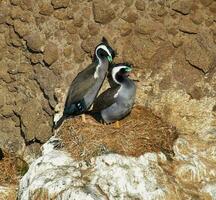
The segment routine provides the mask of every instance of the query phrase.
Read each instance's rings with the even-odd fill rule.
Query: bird
[[[65,119],[79,115],[84,113],[90,108],[98,93],[107,74],[109,66],[115,56],[115,52],[109,44],[107,40],[103,36],[101,43],[96,46],[94,53],[93,59],[91,64],[77,75],[70,85],[65,103],[62,117],[54,124],[54,129],[59,128]]]
[[[132,66],[130,64],[126,63],[121,63],[113,65],[111,73],[112,81],[112,83],[109,88],[99,95],[94,101],[92,110],[90,111],[90,115],[91,115],[98,121],[108,123],[117,122],[121,119],[127,116],[131,111],[134,104],[136,93],[136,86],[133,80],[129,78],[129,74],[132,70]],[[117,127],[119,127],[119,123],[117,123]]]

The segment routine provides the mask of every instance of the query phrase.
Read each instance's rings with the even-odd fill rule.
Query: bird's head
[[[100,44],[96,46],[94,54],[94,59],[109,59],[107,60],[111,63],[115,56],[115,52],[111,47],[106,39],[106,38],[103,37],[101,42]]]
[[[119,84],[124,81],[125,77],[128,77],[130,72],[132,71],[132,65],[128,63],[121,63],[119,64],[113,65],[112,71],[111,74],[112,72],[112,77],[115,82]]]

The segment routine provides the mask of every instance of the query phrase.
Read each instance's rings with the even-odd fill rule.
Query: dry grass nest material
[[[0,159],[0,171],[1,169],[0,178],[0,185],[6,185],[4,186],[11,185],[17,185],[20,177],[24,175],[28,169],[28,164],[23,160],[22,159],[8,153],[5,153],[4,151],[4,157],[1,161]]]
[[[178,135],[175,128],[170,126],[162,121],[159,117],[155,116],[150,110],[145,108],[141,106],[136,106],[128,116],[124,119],[120,121],[120,128],[116,128],[114,124],[105,125],[97,122],[90,116],[87,116],[87,123],[82,122],[80,117],[75,118],[66,120],[64,124],[58,133],[59,137],[63,140],[64,147],[67,151],[71,153],[72,157],[78,160],[85,160],[102,154],[111,152],[136,157],[141,155],[146,152],[157,152],[161,151],[165,153],[170,155],[173,151],[172,150],[173,144],[176,139]]]

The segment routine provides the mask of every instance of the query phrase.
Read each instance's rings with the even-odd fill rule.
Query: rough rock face
[[[95,22],[102,23],[102,24],[106,24],[108,23],[115,18],[115,14],[112,8],[110,8],[110,7],[106,2],[98,0],[94,0],[93,3],[93,10],[94,18]]]
[[[58,50],[57,46],[53,43],[50,43],[46,45],[44,51],[44,62],[48,65],[50,65],[54,63],[58,58]]]
[[[29,170],[23,178],[20,184],[20,190],[18,198],[23,200],[34,199],[40,196],[54,197],[57,199],[69,199],[73,196],[73,199],[87,199],[91,200],[96,199],[137,199],[144,199],[147,195],[149,199],[173,199],[175,196],[173,185],[169,183],[169,179],[158,164],[159,160],[166,158],[163,154],[150,153],[144,155],[139,158],[128,158],[115,154],[104,155],[90,161],[92,163],[78,162],[74,160],[67,154],[55,148],[61,143],[57,138],[52,138],[48,143],[43,146],[43,156],[33,162]],[[52,177],[60,177],[56,179]]]
[[[159,158],[153,166],[156,170],[161,171],[163,179],[159,177],[157,184],[152,179],[144,188],[163,185],[171,199],[174,190],[179,199],[215,199],[215,187],[214,156],[216,116],[215,112],[216,84],[215,54],[216,48],[216,21],[215,8],[216,2],[212,0],[192,0],[148,1],[132,0],[106,1],[99,0],[87,1],[63,0],[65,1],[54,0],[50,1],[2,0],[0,4],[0,117],[0,148],[4,151],[14,152],[29,159],[30,155],[38,152],[39,146],[47,140],[53,134],[51,130],[54,111],[61,112],[63,107],[66,93],[72,79],[91,62],[91,53],[104,35],[118,54],[114,62],[131,62],[134,66],[134,73],[136,77],[138,89],[136,103],[149,109],[157,116],[170,125],[176,127],[179,137],[174,146],[174,155],[171,159],[161,163]],[[116,186],[119,194],[113,188],[109,191],[114,199],[118,195],[128,195],[127,191]],[[106,193],[109,189],[108,179],[104,178],[104,184],[108,188],[102,188]],[[127,158],[142,166],[140,158]],[[121,170],[122,165],[114,160],[115,165]],[[46,48],[48,44],[54,44],[50,50]],[[130,185],[130,194],[134,195],[132,185]],[[127,159],[117,155],[121,161]],[[154,172],[153,178],[158,176],[158,172]],[[175,189],[170,190],[170,183]],[[136,195],[143,195],[137,191]],[[135,165],[126,164],[130,167]]]

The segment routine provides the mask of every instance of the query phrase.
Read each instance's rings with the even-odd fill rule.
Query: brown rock
[[[23,12],[21,8],[19,7],[12,7],[11,10],[10,15],[12,19],[20,19],[20,15],[24,13]]]
[[[160,89],[163,90],[169,89],[172,84],[171,79],[168,75],[164,77],[163,78],[159,84]]]
[[[58,84],[58,79],[52,71],[46,67],[42,67],[42,65],[38,64],[37,64],[34,69],[35,73],[35,79],[39,85],[44,95],[48,100],[51,107],[54,108],[56,105],[56,101],[54,95],[54,90],[56,86],[57,82]],[[47,78],[48,77],[50,78]]]
[[[126,8],[127,7],[133,6],[132,5],[134,1],[135,0],[124,0]]]
[[[95,22],[99,23],[106,24],[110,22],[115,18],[115,14],[113,10],[108,4],[103,1],[97,0],[93,0],[93,10],[94,18]]]
[[[95,47],[98,43],[98,39],[94,36],[93,36],[89,38],[88,38],[81,43],[81,48],[87,53],[89,53],[93,51]]]
[[[136,26],[135,28],[136,32],[141,33],[139,34],[149,35],[155,32],[156,30],[160,25],[161,24],[158,24],[153,21],[147,20],[149,21],[145,20],[139,20],[136,22]]]
[[[25,157],[30,157],[34,159],[38,158],[38,155],[42,154],[41,153],[41,145],[38,143],[33,143],[31,144],[27,146],[26,146],[24,154]]]
[[[25,137],[25,141],[28,142],[38,140],[43,143],[43,142],[47,141],[52,134],[51,129],[51,127],[46,117],[44,116],[42,108],[38,100],[37,99],[33,99],[26,103],[19,114],[20,115],[21,123],[21,128],[23,133]]]
[[[175,63],[173,66],[172,73],[172,78],[179,83],[179,87],[186,90],[188,92],[189,92],[191,87],[194,86],[195,83],[200,80],[203,74],[200,70],[198,70],[194,67],[192,67],[186,60],[185,62],[185,57],[181,48],[180,47],[175,55],[176,62]]]
[[[78,63],[82,63],[84,60],[84,54],[85,56],[84,51],[79,47],[81,46],[76,46],[73,48],[74,58],[75,62]]]
[[[29,27],[24,23],[19,20],[14,20],[14,28],[15,32],[20,36],[18,37],[22,37],[21,38],[29,34]]]
[[[40,15],[36,17],[35,18],[36,24],[39,28],[40,30],[43,28],[40,26],[46,22],[46,17],[41,15]]]
[[[185,0],[178,0],[180,1],[176,1],[172,6],[172,9],[184,15],[188,15],[190,13],[193,3],[193,1]]]
[[[29,35],[24,38],[26,40],[28,48],[33,51],[36,52],[40,52],[42,51],[43,43],[42,38],[40,34],[41,33],[34,32],[36,33],[33,33]]]
[[[72,50],[70,46],[69,46],[65,48],[63,54],[64,52],[64,56],[68,58],[71,56]]]
[[[5,105],[1,108],[0,112],[4,117],[9,118],[7,117],[12,117],[14,114],[13,110],[13,106],[11,105]]]
[[[67,9],[67,15],[68,19],[73,19],[74,17],[74,10],[70,8],[71,9]]]
[[[53,6],[55,9],[64,8],[68,7],[70,1],[68,0],[51,0],[51,2]]]
[[[0,24],[6,23],[7,22],[8,16],[9,15],[8,11],[3,8],[0,8]]]
[[[34,5],[33,0],[21,0],[21,1],[20,5],[23,10],[33,10]]]
[[[31,54],[30,58],[31,62],[31,63],[35,64],[40,63],[42,63],[43,59],[43,55],[41,54]]]
[[[51,4],[47,2],[43,2],[40,6],[40,11],[39,12],[40,14],[50,16],[53,12],[54,10]]]
[[[211,16],[209,16],[205,21],[206,26],[209,27],[213,25],[214,21],[213,17]]]
[[[216,14],[216,2],[214,2],[210,5],[209,9],[212,13]]]
[[[168,27],[167,30],[168,33],[174,36],[175,36],[178,32],[177,28],[173,27]]]
[[[90,18],[92,15],[92,11],[91,7],[85,7],[82,11],[82,16],[86,19],[84,20],[89,19],[90,19]]]
[[[1,118],[0,123],[0,136],[1,138],[0,143],[0,147],[7,152],[18,154],[22,151],[24,143],[24,141],[22,137],[20,132],[20,128],[15,126],[15,122],[10,118],[5,118],[2,120]]]
[[[63,21],[59,23],[59,29],[61,30],[65,30],[65,23]]]
[[[204,20],[203,12],[202,12],[198,10],[197,11],[193,13],[190,17],[194,24],[198,25],[202,23]]]
[[[6,103],[6,96],[8,92],[5,90],[7,89],[3,90],[5,89],[0,89],[1,94],[0,97],[0,108],[2,108]],[[3,92],[4,92],[4,93],[3,94]]]
[[[145,2],[142,0],[137,0],[135,4],[136,9],[142,11],[146,10],[145,9]]]
[[[129,25],[125,24],[126,25],[121,26],[120,30],[121,34],[121,36],[123,36],[124,37],[129,35],[132,31],[131,27]]]
[[[23,10],[19,7],[15,7],[13,8],[12,6],[11,12],[10,14],[12,19],[18,19],[23,22],[29,22],[27,23],[34,22],[34,17],[33,17],[31,12],[27,10],[23,11],[25,10]]]
[[[213,40],[216,45],[216,35],[213,35]]]
[[[185,53],[186,59],[191,65],[201,70],[205,73],[209,71],[212,67],[214,62],[214,54],[208,48],[207,43],[204,38],[198,37],[197,38],[190,41],[186,43],[185,49]]]
[[[214,105],[212,109],[213,112],[216,112],[216,105]]]
[[[172,40],[172,42],[173,46],[177,48],[183,45],[184,41],[184,38],[179,34],[177,34]]]
[[[195,86],[191,88],[189,92],[188,92],[190,96],[194,99],[199,100],[204,96],[205,96],[203,92],[201,87]]]
[[[0,67],[1,68],[0,73],[0,81],[2,79],[4,82],[9,83],[13,81],[7,71],[8,69],[8,67],[4,64],[5,65],[1,64]]]
[[[59,55],[58,54],[58,49],[56,45],[57,44],[55,44],[51,42],[50,42],[45,46],[44,53],[44,61],[48,66],[52,65],[55,61],[57,61]]]
[[[84,22],[82,17],[80,16],[76,16],[78,17],[75,17],[73,22],[74,24],[74,26],[78,27],[82,27],[83,23]]]
[[[73,23],[69,22],[66,26],[66,30],[69,32],[67,33],[74,34],[77,32],[77,28],[75,27]]]
[[[14,31],[12,28],[10,28],[9,33],[9,35],[10,37],[8,42],[14,46],[16,47],[20,47],[24,44],[22,44],[22,40],[20,38]]]
[[[165,43],[158,48],[157,49],[152,56],[149,63],[149,66],[152,71],[152,75],[158,74],[159,69],[160,70],[164,70],[162,68],[167,61],[171,59],[175,52],[175,50],[171,43],[167,42],[168,43]],[[167,80],[167,77],[163,77],[166,78]]]
[[[88,30],[87,28],[83,28],[79,31],[79,35],[81,39],[85,40],[88,36],[89,35]]]
[[[123,50],[122,55],[122,59],[130,63],[136,63],[136,66],[143,68],[148,67],[147,60],[149,60],[152,56],[154,53],[156,49],[151,41],[150,41],[144,37],[141,36],[136,34],[131,34],[130,37],[125,38],[125,41],[122,48]],[[151,51],[148,50],[151,49]],[[137,53],[138,52],[140,53]]]
[[[90,23],[89,25],[88,23],[88,27],[90,35],[92,35],[93,36],[98,34],[100,30],[98,25],[94,23]]]
[[[67,12],[66,14],[65,9],[57,9],[59,10],[55,10],[53,16],[54,14],[54,17],[60,20],[66,20],[67,18]]]
[[[180,31],[185,33],[194,34],[198,33],[199,29],[198,30],[198,26],[193,23],[192,22],[189,18],[183,18],[181,21],[180,26],[179,24],[179,29]]]
[[[129,23],[135,23],[138,18],[138,17],[137,13],[131,10],[127,9],[125,9],[122,15],[122,19],[128,22]]]
[[[16,6],[20,4],[20,0],[10,0],[10,2],[11,4]]]
[[[77,42],[78,40],[79,42],[79,35],[77,34],[68,34],[65,39],[66,39],[67,43],[67,44],[72,45],[76,44]]]
[[[204,6],[208,6],[212,4],[211,3],[215,0],[200,0],[200,1]]]

